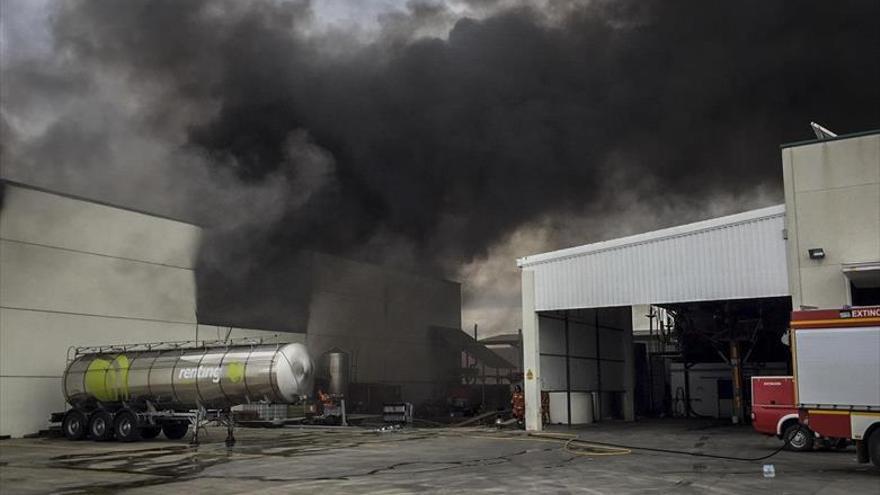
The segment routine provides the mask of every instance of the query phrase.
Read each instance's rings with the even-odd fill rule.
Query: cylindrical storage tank
[[[255,402],[289,403],[311,392],[314,366],[304,345],[294,343],[281,345],[247,345],[220,347],[86,354],[79,356],[68,365],[63,377],[64,398],[72,405],[94,400],[106,402],[149,400],[163,408],[191,409],[200,405],[209,408],[225,408],[240,404]]]
[[[328,393],[332,395],[342,396],[343,397],[347,396],[350,377],[350,364],[348,354],[338,349],[330,350],[325,356],[326,366],[326,376],[328,380]]]

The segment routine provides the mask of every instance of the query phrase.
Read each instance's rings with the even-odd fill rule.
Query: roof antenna
[[[831,131],[817,123],[811,121],[810,125],[812,129],[815,134],[817,139],[824,140],[837,137],[837,134]]]

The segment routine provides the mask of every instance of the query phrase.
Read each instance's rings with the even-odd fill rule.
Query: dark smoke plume
[[[808,121],[817,120],[842,133],[880,127],[879,1],[806,2],[757,1],[729,2],[642,0],[551,2],[543,9],[507,2],[472,2],[476,17],[459,17],[441,3],[409,2],[407,11],[381,16],[377,34],[366,38],[338,29],[316,29],[313,6],[306,2],[88,0],[61,2],[51,19],[54,59],[39,66],[27,59],[4,67],[3,159],[12,174],[44,181],[52,173],[69,186],[81,176],[114,189],[132,167],[141,169],[139,187],[163,192],[139,200],[153,208],[176,209],[214,228],[202,258],[203,286],[221,286],[232,292],[202,300],[207,307],[232,298],[261,311],[257,300],[285,287],[286,276],[266,283],[266,275],[304,248],[374,260],[416,264],[453,276],[460,265],[485,258],[490,249],[529,222],[583,215],[620,219],[621,196],[654,209],[675,201],[699,213],[720,193],[743,198],[759,187],[781,200],[779,143],[806,138]],[[41,132],[29,134],[16,124],[26,109],[53,107],[53,102],[65,102]],[[596,240],[589,231],[566,240]]]

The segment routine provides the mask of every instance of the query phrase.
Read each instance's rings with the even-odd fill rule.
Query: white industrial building
[[[197,317],[196,257],[205,232],[198,225],[6,181],[0,184],[3,193],[0,214],[0,435],[20,436],[46,428],[49,413],[66,409],[60,385],[69,347],[74,346],[247,337],[261,337],[280,342],[305,342],[315,358],[332,349],[340,349],[352,355],[351,379],[370,393],[419,402],[438,395],[458,370],[458,349],[445,349],[433,331],[434,327],[460,328],[460,284],[416,275],[317,253],[305,253],[299,258],[310,266],[311,285],[307,316],[299,330],[242,327],[214,321],[207,325]]]
[[[787,296],[787,274],[785,268],[784,205],[759,210],[574,248],[522,258],[518,261],[522,271],[525,387],[527,399],[542,390],[561,395],[568,394],[567,380],[574,391],[577,383],[585,380],[596,387],[578,391],[599,394],[599,405],[590,404],[580,416],[582,423],[593,421],[595,412],[605,408],[604,414],[630,420],[634,418],[634,381],[632,353],[632,305]],[[595,341],[596,327],[603,337],[588,356],[606,364],[606,368],[576,368],[571,357],[582,356],[570,344],[575,341]],[[571,320],[587,323],[569,324],[569,352],[565,353],[565,332],[559,329],[559,319],[565,322],[566,315]],[[555,356],[568,356],[569,369]],[[540,410],[529,410],[527,400],[527,414],[540,414]],[[609,411],[609,403],[619,405],[616,411]],[[553,399],[551,395],[551,422],[554,416]],[[597,382],[601,375],[606,383]]]
[[[527,430],[542,429],[541,392],[550,392],[550,422],[585,423],[608,416],[634,420],[633,322],[644,321],[645,310],[653,305],[699,304],[722,301],[780,307],[780,301],[794,306],[837,307],[849,304],[880,304],[880,131],[782,146],[785,204],[623,238],[521,258],[524,363]]]
[[[782,151],[783,172],[787,213],[788,257],[788,270],[793,307],[837,308],[846,305],[880,304],[880,185],[880,130],[853,136],[843,136],[832,140],[784,145]],[[816,250],[821,250],[821,256],[816,256]]]

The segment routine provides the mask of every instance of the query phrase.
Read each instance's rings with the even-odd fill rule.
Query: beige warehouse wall
[[[192,267],[201,233],[198,226],[5,183],[5,196],[0,218],[0,435],[20,436],[47,427],[50,412],[65,410],[61,388],[61,376],[65,367],[68,347],[75,346],[192,339],[196,337],[195,285]]]
[[[880,134],[870,135],[783,148],[782,155],[787,217],[789,274],[793,307],[809,306],[832,308],[850,304],[848,282],[842,271],[843,263],[880,262]],[[823,248],[827,256],[822,260],[810,260],[808,254],[809,248]]]
[[[194,280],[192,270],[80,252],[69,251],[59,248],[0,240],[0,261],[4,269],[0,281],[0,299],[3,307],[8,308],[156,320],[175,323],[195,323]]]
[[[0,229],[0,238],[95,254],[99,254],[183,268],[193,268],[202,230],[194,225],[42,191],[10,185],[6,187],[3,220]]]

